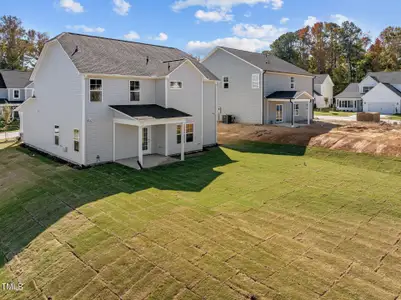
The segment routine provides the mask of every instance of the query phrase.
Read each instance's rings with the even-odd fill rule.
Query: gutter
[[[294,126],[294,105],[293,100],[295,99],[291,99],[289,100],[291,104],[291,124],[293,128]]]
[[[264,91],[264,79],[266,71],[265,70],[262,74],[261,82],[262,88],[262,125],[266,124],[264,123],[265,117],[265,107],[264,98],[265,100]]]

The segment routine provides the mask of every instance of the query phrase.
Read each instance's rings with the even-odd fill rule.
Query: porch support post
[[[116,150],[115,152],[116,148],[115,150],[116,146],[115,148],[116,144],[116,124],[114,120],[113,123],[113,162],[117,161],[116,160]]]
[[[310,125],[311,121],[311,104],[310,106],[311,101],[311,99],[308,103],[308,107],[307,105],[308,111],[308,125]]]
[[[185,159],[185,137],[186,123],[184,122],[182,123],[181,124],[181,161],[184,161]]]
[[[143,144],[142,146],[143,140],[143,128],[142,126],[138,126],[138,160],[142,167],[143,167]]]

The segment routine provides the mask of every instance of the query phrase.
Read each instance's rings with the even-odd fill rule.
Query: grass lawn
[[[392,115],[388,117],[388,119],[393,120],[401,120],[401,114],[394,114],[396,115]]]
[[[346,117],[355,115],[356,114],[355,112],[351,112],[333,111],[326,112],[318,111],[314,111],[314,114],[317,116],[342,116]]]
[[[113,164],[82,170],[75,170],[24,150],[9,148],[0,151],[0,283],[11,282],[25,284],[22,292],[0,291],[0,299],[131,299],[249,299],[253,294],[258,299],[399,299],[401,290],[401,160],[302,147],[247,143],[227,148],[217,148],[203,154],[187,158],[185,162],[140,172]]]

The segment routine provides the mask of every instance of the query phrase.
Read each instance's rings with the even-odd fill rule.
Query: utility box
[[[232,115],[223,115],[223,123],[226,124],[231,124],[235,122],[235,117]]]

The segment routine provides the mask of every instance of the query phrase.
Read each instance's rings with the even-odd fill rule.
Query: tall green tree
[[[392,27],[390,26],[383,30],[380,35],[380,39],[382,43],[384,49],[381,58],[381,63],[383,67],[384,67],[386,71],[398,71],[401,67],[401,27]]]
[[[33,67],[43,48],[44,44],[48,39],[47,34],[34,31],[35,30],[27,30],[24,28],[20,19],[14,16],[4,16],[0,18],[0,68],[7,69],[19,69],[21,70]]]
[[[277,40],[275,40],[271,46],[271,50],[270,53],[284,60],[293,64],[298,65],[300,61],[299,53],[297,50],[298,41],[298,37],[296,33],[289,32],[280,36]]]

